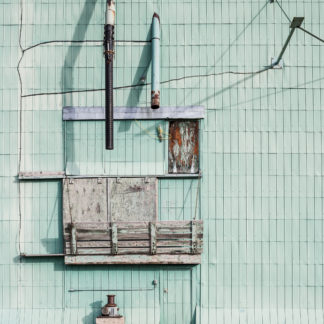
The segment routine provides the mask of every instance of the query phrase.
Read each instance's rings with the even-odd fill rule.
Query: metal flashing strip
[[[44,171],[37,171],[35,172],[19,172],[18,177],[19,180],[38,180],[45,179],[43,180],[50,179],[61,179],[66,177],[64,176],[66,176],[64,171],[52,172]]]
[[[187,173],[154,175],[69,175],[62,171],[63,172],[21,172],[17,175],[19,180],[56,180],[68,178],[108,178],[149,178],[154,177],[160,179],[170,179],[175,178],[179,179],[192,178],[201,178],[202,176],[201,172],[197,173]]]
[[[179,119],[203,119],[205,116],[205,106],[170,106],[168,107],[160,107],[160,109],[156,110],[146,107],[114,107],[114,120],[131,120],[135,119],[144,120]],[[81,107],[69,106],[67,107],[63,107],[63,120],[67,121],[82,120],[105,120],[105,107]]]

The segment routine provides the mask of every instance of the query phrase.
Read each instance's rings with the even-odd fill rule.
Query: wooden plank
[[[71,226],[71,248],[72,254],[77,254],[77,237],[76,228],[73,223]]]
[[[170,240],[177,239],[191,239],[191,233],[159,233],[158,231],[157,235],[157,239],[159,240],[164,239],[172,239]]]
[[[192,222],[192,230],[191,228],[192,234],[192,251],[190,251],[194,254],[197,253],[197,238],[196,223],[194,222]]]
[[[157,249],[156,234],[156,224],[154,223],[150,223],[150,250],[151,254],[155,254],[157,253]]]
[[[34,172],[19,172],[18,174],[18,178],[21,180],[27,180],[31,179],[36,180],[40,180],[45,179],[43,180],[50,179],[61,179],[65,177],[65,172],[63,171],[38,171]]]
[[[101,255],[69,256],[65,256],[65,264],[71,265],[86,264],[144,264],[185,264],[192,265],[201,263],[201,257],[199,254],[191,255],[169,255],[165,254],[157,255]]]
[[[183,120],[174,120],[170,121],[169,132],[168,155],[168,173],[199,173],[199,122],[196,120],[191,120],[187,121]]]
[[[203,119],[205,116],[205,106],[165,106],[156,110],[146,107],[114,107],[114,120],[131,120],[135,119],[144,120],[179,119]],[[62,116],[63,120],[71,121],[76,120],[105,120],[105,107],[86,107],[68,106],[63,108],[63,114]]]
[[[192,222],[193,222],[197,225],[197,229],[203,225],[203,221],[201,220],[196,220],[196,221],[157,221],[156,224],[157,228],[166,229],[172,229],[176,227],[183,228],[191,228],[191,226]],[[84,221],[86,222],[74,222],[74,223],[78,229],[81,228],[85,228],[93,229],[105,227],[107,228],[111,228],[111,223],[109,222],[88,222]],[[141,221],[137,222],[113,222],[117,224],[118,228],[118,229],[129,228],[148,228],[148,227],[150,223],[149,221]]]
[[[77,248],[97,248],[95,247],[102,248],[111,248],[111,241],[77,241]],[[173,240],[171,241],[156,241],[157,247],[191,247],[191,240]],[[150,247],[151,243],[147,240],[144,240],[140,241],[118,241],[118,247]],[[70,242],[66,242],[65,247],[67,248],[65,249],[70,249],[71,245]],[[202,246],[202,241],[198,240],[197,243],[198,247]]]
[[[122,222],[126,223],[135,220],[142,222],[157,221],[157,206],[155,196],[156,198],[157,184],[157,179],[152,177],[148,178],[140,177],[142,178],[132,178],[108,179],[108,193],[109,215],[109,220],[114,223],[118,222]]]
[[[162,248],[157,250],[156,254],[191,254],[191,247],[164,247]],[[110,253],[110,249],[106,248],[79,248],[78,250],[78,254],[76,255],[113,255]],[[136,247],[132,248],[118,248],[118,255],[137,254],[150,254],[150,247],[144,248],[146,247]],[[196,250],[201,252],[201,248]]]
[[[117,226],[116,224],[112,224],[111,236],[112,238],[112,245],[111,250],[112,254],[118,254],[118,241]]]

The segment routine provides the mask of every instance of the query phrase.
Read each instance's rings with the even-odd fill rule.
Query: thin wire
[[[288,15],[280,4],[279,1],[276,1],[276,2],[280,8],[281,10],[284,14],[289,22],[291,22],[291,20]]]
[[[214,76],[218,76],[227,74],[242,75],[254,75],[262,73],[271,69],[273,69],[273,65],[272,65],[260,70],[252,72],[243,72],[227,71],[218,73],[202,74],[187,76],[180,77],[167,80],[160,82],[160,84],[164,84],[169,83],[174,81],[178,81],[186,79],[195,78]],[[49,95],[69,94],[73,93],[92,92],[104,91],[106,89],[103,88],[99,89],[88,89],[76,90],[66,91],[54,92],[38,93],[32,94],[22,95],[22,98],[38,96]],[[140,83],[138,84],[130,85],[114,87],[113,89],[116,90],[139,87],[144,86],[151,85],[151,83]]]
[[[73,288],[68,290],[68,292],[79,292],[96,291],[113,291],[111,292],[118,291],[151,291],[155,289],[155,287],[153,288],[144,288],[126,289],[73,289]]]
[[[172,137],[171,136],[165,137],[159,137],[151,133],[145,128],[143,127],[139,121],[135,119],[136,124],[138,125],[140,129],[141,129],[149,136],[154,139],[161,140],[168,140]],[[162,129],[162,133],[164,133],[165,135],[165,133]]]
[[[20,90],[19,97],[19,138],[18,161],[18,173],[22,172],[21,171],[22,153],[22,92],[23,88],[22,83],[22,79],[20,71],[20,65],[22,61],[24,56],[24,52],[21,41],[22,35],[23,10],[23,0],[19,1],[20,10],[19,33],[19,47],[21,51],[21,56],[18,62],[17,69],[19,80],[19,92]],[[19,240],[18,244],[19,256],[21,253],[21,241],[22,223],[21,188],[20,181],[18,181],[18,203],[19,223],[18,240]],[[21,263],[21,258],[20,261]]]
[[[301,27],[296,27],[299,29],[303,31],[311,36],[324,43],[324,39],[323,39],[309,31]],[[276,1],[278,5],[286,17],[289,21],[290,23],[291,21],[287,14],[278,1]]]
[[[296,27],[298,28],[311,36],[324,43],[324,39],[322,39],[319,37],[310,32],[305,29],[301,27]]]
[[[102,40],[53,40],[51,41],[46,41],[35,44],[21,50],[24,52],[42,45],[57,43],[100,43],[101,46],[103,42]],[[151,40],[116,40],[113,42],[122,43],[151,43]]]

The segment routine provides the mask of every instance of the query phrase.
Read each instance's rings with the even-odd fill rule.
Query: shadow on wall
[[[147,81],[147,75],[150,64],[152,59],[151,54],[151,44],[143,46],[137,69],[134,77],[131,84],[141,84],[141,83],[145,84]],[[127,99],[126,106],[129,107],[137,107],[140,102],[140,98],[141,94],[146,87],[144,86],[135,87],[131,88],[130,92]],[[120,132],[124,132],[129,130],[131,126],[132,121],[127,121],[120,124],[118,131]],[[147,35],[146,40],[151,40],[151,26]],[[147,98],[145,104],[146,107],[150,103]]]
[[[63,92],[73,90],[73,72],[76,61],[80,53],[83,43],[77,44],[71,44],[68,49],[67,53],[65,57],[64,64],[62,69],[61,84],[61,91]],[[86,0],[80,16],[75,28],[73,35],[72,40],[79,41],[84,40],[87,29],[95,8],[97,0]],[[69,106],[73,105],[73,98],[72,94],[63,94],[63,106]],[[73,158],[75,154],[75,148],[73,144],[69,149],[68,155]],[[67,146],[66,145],[66,141],[65,134],[64,139],[63,147]],[[71,129],[73,134],[74,127],[72,122]],[[65,121],[62,126],[63,127],[62,131],[65,133],[64,126]],[[67,159],[66,152],[65,154],[65,165]]]
[[[88,315],[83,318],[83,324],[94,324],[96,320],[96,317],[101,315],[101,313],[102,301],[97,301],[90,304],[90,305],[92,309],[92,312]]]

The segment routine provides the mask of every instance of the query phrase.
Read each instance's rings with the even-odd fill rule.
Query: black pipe
[[[114,146],[113,135],[113,67],[114,45],[114,26],[106,23],[104,31],[105,35],[104,43],[105,53],[104,51],[105,57],[105,142],[106,150],[113,150]]]

